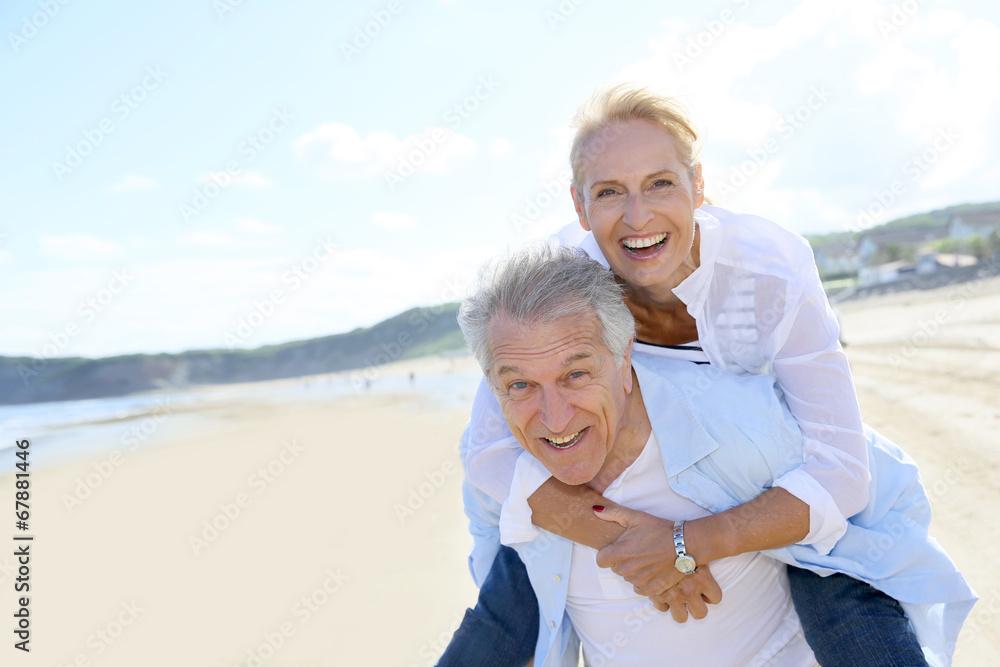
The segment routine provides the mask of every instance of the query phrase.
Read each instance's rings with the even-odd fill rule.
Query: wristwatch
[[[697,565],[694,558],[685,552],[684,532],[684,521],[675,521],[673,531],[673,539],[677,558],[674,565],[677,570],[686,575],[694,573],[697,569]]]

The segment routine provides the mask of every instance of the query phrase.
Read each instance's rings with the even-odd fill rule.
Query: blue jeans
[[[842,573],[822,577],[811,571],[789,566],[788,571],[792,599],[801,621],[806,639],[822,667],[854,666],[877,667],[925,667],[927,663],[911,626],[898,601],[869,585]]]
[[[810,571],[788,566],[792,598],[801,621],[806,639],[822,667],[926,667],[926,662],[915,636],[898,602],[870,585],[843,574],[821,577]],[[539,617],[536,598],[523,564],[514,549],[502,546],[480,593],[476,608],[468,610],[437,667],[521,667],[532,657],[537,642]]]
[[[533,655],[538,636],[539,615],[537,601],[525,568],[516,551],[506,546],[501,546],[489,573],[481,588],[475,609],[468,609],[461,624],[438,663],[438,667],[523,667]]]

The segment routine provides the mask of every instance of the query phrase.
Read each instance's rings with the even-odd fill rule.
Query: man
[[[517,550],[538,600],[539,629],[535,665],[575,665],[577,637],[590,664],[663,664],[664,660],[719,665],[810,665],[813,661],[787,591],[787,573],[778,559],[823,573],[844,572],[870,583],[902,603],[929,660],[946,665],[962,621],[976,599],[947,556],[925,532],[930,512],[913,464],[900,451],[873,434],[869,437],[872,468],[893,473],[873,486],[871,502],[831,553],[822,557],[808,547],[790,547],[768,553],[737,551],[711,563],[692,563],[684,548],[684,521],[706,518],[752,502],[783,472],[802,463],[802,436],[767,376],[742,378],[710,368],[648,355],[629,359],[634,323],[610,272],[569,249],[525,251],[497,265],[459,312],[464,334],[503,410],[505,420],[523,449],[508,501],[503,507],[467,484],[466,503],[476,544],[470,562],[476,582],[482,583],[502,542]],[[639,594],[643,571],[603,560],[631,578],[629,583],[599,567],[596,551],[532,526],[527,499],[550,474],[563,482],[603,495],[618,504],[594,507],[591,517],[605,517],[624,527],[659,522],[672,528],[660,542],[669,545],[686,594],[648,600]],[[567,508],[567,518],[580,517],[580,508]],[[695,620],[680,624],[690,611]]]

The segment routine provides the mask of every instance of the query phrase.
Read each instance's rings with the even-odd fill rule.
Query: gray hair
[[[490,262],[481,270],[476,291],[464,300],[458,312],[458,321],[469,348],[481,366],[488,382],[492,385],[491,372],[494,364],[487,335],[490,325],[496,315],[505,315],[524,325],[549,324],[563,318],[577,316],[596,316],[600,325],[602,343],[611,353],[617,365],[622,364],[635,330],[634,318],[623,300],[623,291],[611,272],[578,249],[536,245]]]

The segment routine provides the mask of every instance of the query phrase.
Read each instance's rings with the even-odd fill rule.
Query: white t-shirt
[[[691,618],[681,625],[669,613],[659,612],[647,598],[635,595],[633,587],[611,570],[597,567],[595,549],[574,543],[566,609],[583,646],[587,663],[592,667],[619,665],[658,667],[669,664],[681,665],[802,667],[812,665],[815,659],[805,640],[791,600],[785,565],[754,552],[712,562],[710,570],[723,591],[723,600],[717,605],[710,605],[708,615],[702,620]],[[635,462],[610,485],[603,495],[614,502],[664,518],[691,520],[707,515],[707,511],[673,491],[668,485],[655,435],[651,437]]]

